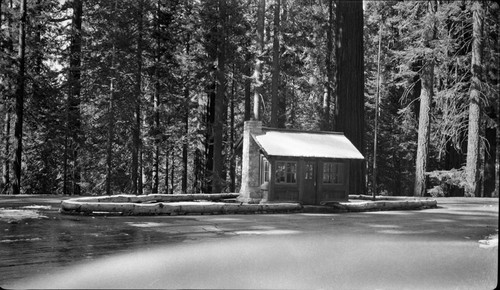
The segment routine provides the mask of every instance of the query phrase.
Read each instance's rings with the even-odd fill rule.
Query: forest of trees
[[[211,1],[171,0],[0,0],[0,74],[1,194],[64,194],[73,195],[238,192],[240,179],[240,162],[236,148],[245,120],[260,119],[267,126],[308,130],[343,131],[366,157],[366,161],[352,166],[352,193],[424,196],[498,196],[500,148],[499,56],[500,6],[493,1],[440,1],[217,0]]]

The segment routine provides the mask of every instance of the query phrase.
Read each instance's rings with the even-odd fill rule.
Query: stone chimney
[[[262,134],[262,121],[245,121],[244,126],[242,156],[242,179],[239,199],[243,202],[254,203],[258,203],[262,198],[260,187],[260,158],[259,147],[251,135],[258,135]]]

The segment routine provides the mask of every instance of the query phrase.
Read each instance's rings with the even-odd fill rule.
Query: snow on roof
[[[264,135],[252,135],[254,139],[261,149],[269,156],[280,156],[299,157],[320,158],[355,159],[364,159],[363,155],[356,148],[342,133],[326,132],[308,132],[264,130]]]

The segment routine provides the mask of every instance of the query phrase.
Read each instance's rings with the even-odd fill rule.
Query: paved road
[[[494,289],[497,284],[498,258],[498,245],[481,241],[491,235],[498,235],[498,199],[473,199],[455,198],[438,200],[439,208],[419,211],[405,211],[323,214],[217,215],[192,216],[114,217],[64,216],[56,212],[59,200],[39,198],[0,198],[0,286],[31,288],[282,288],[365,289]],[[37,212],[47,218],[15,219],[15,213],[1,215],[11,209],[20,209],[30,213]]]

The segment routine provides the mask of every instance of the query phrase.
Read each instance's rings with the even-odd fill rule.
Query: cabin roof
[[[309,158],[324,158],[347,159],[364,159],[363,155],[356,148],[342,133],[332,132],[310,132],[291,130],[276,130],[267,128],[263,128],[263,134],[256,135],[252,135],[254,139],[266,156],[272,156],[300,157]]]

